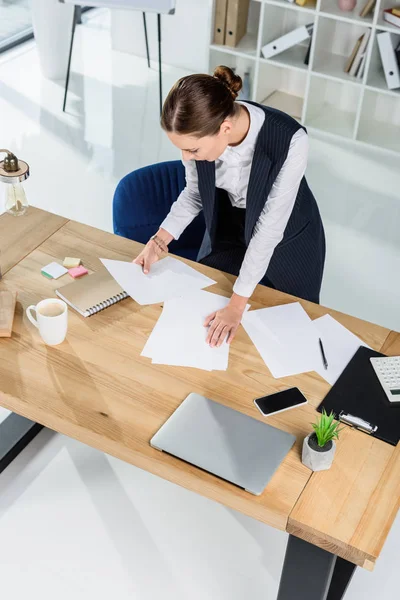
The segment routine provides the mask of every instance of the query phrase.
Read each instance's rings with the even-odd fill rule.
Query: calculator
[[[380,382],[390,402],[400,402],[400,356],[393,357],[382,357],[370,358],[371,363]]]

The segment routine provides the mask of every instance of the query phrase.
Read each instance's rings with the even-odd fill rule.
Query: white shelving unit
[[[367,0],[358,0],[355,10],[351,12],[339,11],[337,0],[311,0],[303,7],[281,0],[251,0],[248,20],[247,33],[235,49],[210,43],[210,71],[222,63],[235,68],[240,75],[250,71],[252,100],[284,110],[296,118],[311,131],[316,131],[400,154],[400,89],[388,90],[379,54],[377,35],[384,30],[390,32],[395,40],[400,42],[400,28],[391,25],[383,20],[383,10],[396,4],[396,0],[377,0],[374,13],[365,19],[359,16]],[[269,59],[262,58],[261,47],[282,35],[307,23],[313,23],[314,27],[309,64],[304,63],[309,43],[305,42]],[[357,39],[369,28],[372,30],[368,48],[364,77],[358,80],[343,71]]]

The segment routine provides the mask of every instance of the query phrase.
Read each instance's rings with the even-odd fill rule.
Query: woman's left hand
[[[226,338],[228,344],[232,341],[240,324],[242,316],[244,311],[241,307],[235,306],[230,303],[224,308],[209,315],[206,319],[204,325],[205,327],[209,327],[209,329],[206,341],[211,347],[220,347]]]

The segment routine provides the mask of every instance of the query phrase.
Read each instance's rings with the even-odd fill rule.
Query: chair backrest
[[[180,161],[170,161],[147,166],[132,172],[124,177],[117,186],[114,196],[113,205],[113,219],[114,233],[145,244],[155,232],[169,212],[172,205],[186,185],[184,167]],[[200,213],[188,227],[177,241],[173,241],[170,246],[171,252],[195,260],[205,232],[204,214]]]

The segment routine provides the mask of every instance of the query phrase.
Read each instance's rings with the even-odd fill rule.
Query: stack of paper
[[[152,265],[149,273],[145,276],[140,265],[129,262],[105,259],[100,259],[112,276],[121,287],[125,291],[137,302],[142,305],[160,303],[168,299],[180,296],[194,290],[198,290],[213,285],[215,281],[180,261],[171,257],[167,257]]]
[[[243,317],[242,324],[274,377],[278,378],[315,370],[316,365],[321,361],[318,339],[318,334],[307,314],[299,303],[293,303],[285,305],[277,306],[249,312]]]
[[[279,378],[311,371],[315,371],[328,382],[333,385],[355,353],[361,345],[366,346],[362,341],[329,315],[320,318],[312,321],[299,303],[293,303],[249,312],[243,317],[242,324],[274,377]],[[324,368],[319,342],[321,338],[329,368]]]
[[[205,318],[212,313],[225,307],[230,299],[201,290],[187,294],[183,297],[165,301],[162,313],[151,334],[143,350],[141,355],[152,359],[153,363],[179,366],[194,367],[206,370],[226,370],[228,366],[229,346],[225,341],[220,347],[211,348],[206,342],[207,330],[204,326]]]

